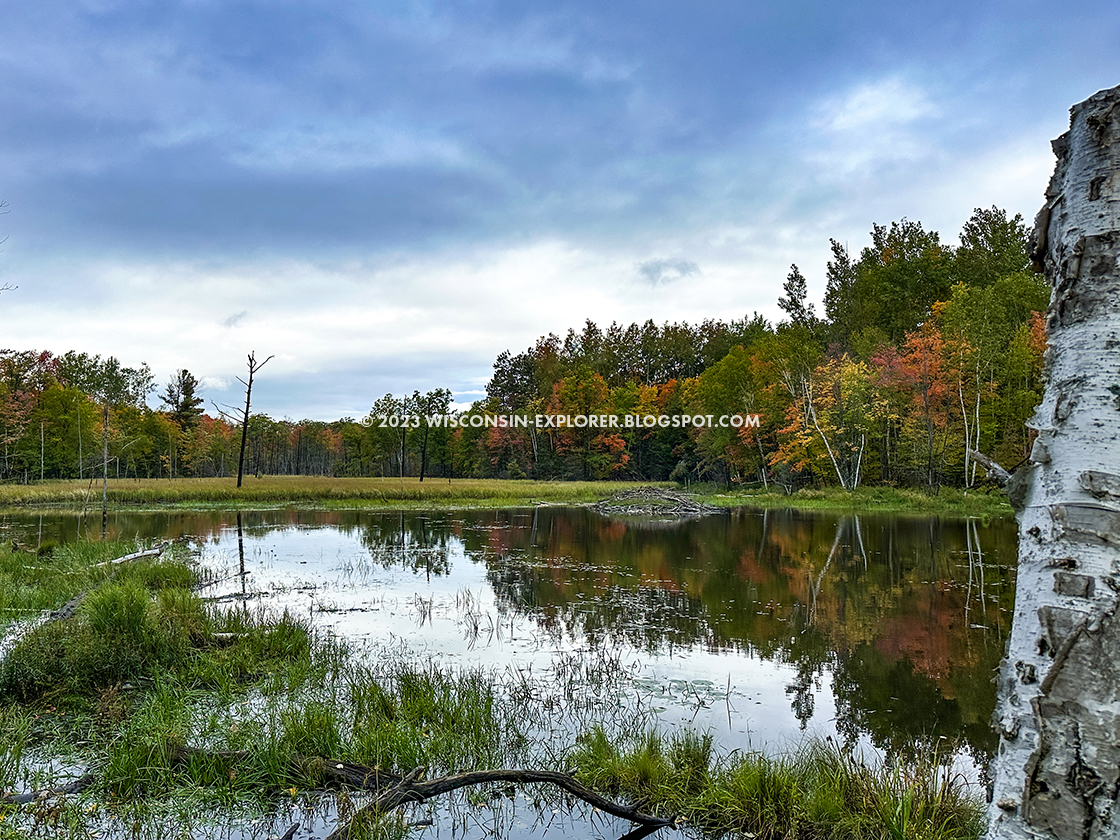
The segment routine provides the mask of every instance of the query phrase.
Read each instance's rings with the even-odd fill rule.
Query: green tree
[[[787,313],[793,325],[814,329],[817,323],[816,315],[812,304],[806,304],[807,292],[807,282],[797,266],[793,264],[783,287],[785,296],[779,298],[777,303],[780,309]]]
[[[961,245],[953,255],[953,273],[957,281],[973,286],[985,288],[1010,275],[1026,272],[1030,269],[1029,246],[1029,233],[1019,213],[1009,219],[1006,211],[994,206],[989,209],[977,208],[963,227],[960,236]]]
[[[921,223],[904,219],[886,226],[874,224],[871,232],[872,244],[863,249],[858,262],[853,264],[845,248],[832,240],[833,258],[830,262],[825,299],[826,314],[832,319],[837,339],[849,345],[861,331],[874,327],[896,344],[928,318],[933,303],[944,299],[950,288],[952,277],[952,250],[942,244],[936,232],[924,230]]]
[[[174,374],[167,384],[161,399],[163,405],[167,410],[170,417],[184,433],[188,433],[194,429],[203,414],[202,406],[205,402],[198,392],[199,382],[187,369],[181,369]]]

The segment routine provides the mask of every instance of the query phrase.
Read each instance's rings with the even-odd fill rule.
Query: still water
[[[605,652],[617,663],[628,701],[653,711],[664,728],[688,726],[713,733],[718,749],[790,750],[808,735],[833,738],[872,752],[902,756],[936,749],[956,771],[976,780],[996,744],[989,722],[995,698],[992,680],[1010,626],[1016,553],[1015,523],[893,515],[857,515],[741,509],[697,519],[667,521],[606,517],[585,508],[543,508],[493,511],[397,512],[276,510],[236,512],[118,514],[110,521],[111,536],[148,538],[186,538],[215,581],[202,592],[217,601],[242,599],[301,612],[363,651],[396,650],[449,663],[535,670],[570,668],[573,656]],[[29,543],[74,539],[100,524],[65,515],[0,517],[0,538]]]

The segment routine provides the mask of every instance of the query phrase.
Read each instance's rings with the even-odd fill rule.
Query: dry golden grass
[[[363,506],[506,506],[547,502],[578,502],[598,500],[637,484],[614,482],[552,482],[487,479],[427,479],[421,483],[417,478],[345,478],[304,476],[248,476],[239,489],[234,478],[116,479],[108,482],[108,498],[112,507],[155,506],[200,506],[221,505],[225,507],[320,503],[354,503]],[[26,485],[0,484],[0,506],[24,507],[100,508],[101,481],[49,481]]]

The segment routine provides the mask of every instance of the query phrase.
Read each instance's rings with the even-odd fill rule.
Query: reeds
[[[619,701],[627,668],[618,658],[598,649],[568,653],[547,674],[449,667],[395,648],[361,656],[293,615],[203,604],[190,589],[193,578],[181,555],[171,560],[121,565],[114,579],[98,581],[72,618],[32,629],[0,667],[0,788],[27,787],[57,755],[75,765],[97,769],[97,782],[77,804],[60,803],[52,818],[63,823],[53,836],[78,838],[96,832],[161,837],[229,823],[230,814],[250,806],[265,814],[324,787],[323,758],[401,774],[426,766],[430,775],[512,766],[575,771],[580,782],[600,792],[640,804],[643,810],[684,817],[702,832],[788,840],[975,840],[980,836],[982,805],[932,758],[926,763],[869,766],[830,742],[812,742],[790,755],[717,754],[710,734],[683,731],[669,736],[649,728],[651,717]],[[0,812],[0,833],[37,831],[41,811]],[[89,550],[83,573],[77,560],[65,567],[90,583],[103,553]],[[408,833],[403,823],[389,819],[370,828],[371,832]],[[561,802],[542,791],[533,798],[550,810]],[[462,596],[464,614],[479,612],[473,598]],[[335,802],[344,812],[347,798],[341,793]],[[66,585],[53,594],[65,599]]]
[[[699,499],[707,503],[724,507],[739,506],[766,508],[789,508],[867,513],[900,513],[945,514],[955,516],[1003,517],[1014,514],[1005,492],[995,489],[989,491],[982,489],[963,490],[959,488],[943,487],[932,493],[919,489],[872,486],[860,487],[853,491],[846,491],[836,487],[800,490],[788,495],[779,490],[727,491],[703,486],[692,488]]]
[[[796,751],[785,756],[767,756],[753,752],[714,756],[710,737],[686,731],[669,736],[649,730],[623,744],[596,728],[582,736],[569,757],[582,783],[612,794],[630,797],[656,813],[683,817],[700,829],[719,834],[734,831],[764,840],[843,838],[863,840],[976,840],[982,830],[983,804],[967,786],[954,779],[933,759],[905,765],[871,767],[830,740],[809,742]]]
[[[422,482],[415,478],[345,478],[302,476],[249,476],[238,489],[234,478],[139,479],[115,479],[108,481],[108,500],[113,507],[158,506],[172,505],[205,507],[220,504],[223,509],[309,503],[324,505],[348,504],[370,507],[504,507],[549,502],[578,502],[598,500],[633,485],[617,482],[557,482],[487,479],[428,479]],[[29,485],[0,484],[0,506],[86,508],[97,507],[101,500],[90,497],[88,481],[46,481]]]

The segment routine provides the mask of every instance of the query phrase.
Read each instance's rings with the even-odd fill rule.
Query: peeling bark
[[[1020,552],[1014,621],[1007,656],[1000,668],[996,723],[1002,739],[993,766],[994,785],[987,840],[1055,838],[1085,840],[1120,836],[1120,616],[1116,615],[1120,590],[1120,330],[1120,87],[1099,93],[1072,109],[1070,131],[1052,143],[1058,162],[1036,223],[1033,258],[1046,272],[1053,289],[1048,315],[1049,347],[1045,356],[1047,385],[1043,400],[1030,425],[1039,432],[1027,466],[1016,472],[1009,488],[1020,522]]]

